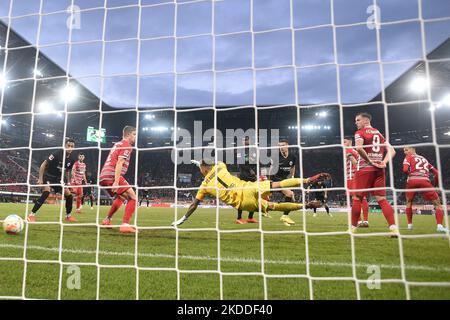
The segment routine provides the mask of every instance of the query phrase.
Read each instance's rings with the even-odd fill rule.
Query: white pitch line
[[[438,272],[450,272],[450,267],[437,267],[421,265],[406,265],[405,269]],[[251,264],[261,264],[261,259],[226,257],[221,257],[222,262],[248,263]],[[310,261],[310,265],[320,266],[343,267],[351,267],[352,263],[319,261],[315,260],[316,261]],[[305,260],[265,260],[265,263],[270,264],[293,265],[306,265]],[[203,256],[179,255],[179,259],[206,261],[217,261],[217,257]],[[359,263],[355,266],[361,268],[376,265],[383,269],[401,269],[400,265],[388,264],[379,264]],[[153,253],[138,253],[138,257],[161,258],[165,258],[174,259],[176,255]],[[99,251],[99,255],[120,256],[125,256],[134,257],[134,252]],[[93,250],[63,249],[62,253],[83,254],[88,254],[95,255],[97,251]],[[27,250],[36,250],[52,252],[59,252],[59,248],[53,248],[38,246],[27,246]],[[0,244],[0,248],[23,249],[24,246],[8,244]]]

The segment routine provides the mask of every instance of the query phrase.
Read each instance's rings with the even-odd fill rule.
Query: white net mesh
[[[2,74],[0,78],[1,98],[1,202],[0,220],[15,212],[25,218],[42,191],[36,186],[39,165],[51,151],[63,147],[65,137],[74,137],[77,151],[85,152],[93,183],[96,196],[94,211],[75,216],[80,222],[65,223],[64,204],[60,197],[47,200],[59,205],[59,218],[55,213],[57,205],[44,204],[34,224],[27,224],[22,234],[14,238],[4,235],[0,239],[0,264],[5,271],[0,278],[0,299],[130,298],[134,299],[245,298],[268,299],[385,299],[450,298],[449,233],[436,233],[432,215],[415,215],[417,231],[410,232],[405,229],[403,174],[398,162],[404,146],[415,145],[438,168],[445,223],[448,227],[449,141],[448,80],[450,55],[448,51],[450,11],[447,1],[310,1],[306,0],[94,1],[0,1]],[[259,160],[267,150],[272,157],[278,153],[277,140],[265,144],[259,130],[280,130],[272,136],[287,138],[291,149],[298,152],[295,177],[305,178],[321,171],[332,173],[334,185],[327,189],[334,218],[314,217],[308,209],[290,213],[298,223],[288,228],[277,219],[267,219],[255,212],[259,225],[234,225],[235,211],[214,198],[205,200],[202,207],[182,227],[169,226],[184,214],[202,179],[194,166],[180,160],[183,151],[189,152],[188,159],[199,159],[196,151],[213,150],[217,161],[228,151],[242,150],[238,140],[227,141],[226,129],[255,129],[257,172],[264,176],[268,167]],[[370,213],[371,225],[368,232],[351,233],[351,201],[346,189],[344,136],[354,135],[354,115],[362,111],[373,113],[374,123],[397,150],[397,156],[388,167],[388,198],[393,205],[401,235],[391,240],[383,218],[379,213]],[[127,178],[136,191],[138,200],[133,220],[140,233],[133,236],[118,234],[119,218],[114,217],[114,231],[100,225],[112,202],[98,183],[101,167],[125,125],[137,126],[136,145]],[[100,135],[86,142],[85,131],[106,128],[105,142]],[[303,203],[316,191],[298,187],[293,190]],[[208,129],[219,130],[224,136],[203,140]],[[425,214],[433,211],[424,202],[417,205]],[[235,163],[229,163],[230,173],[238,170]],[[195,121],[200,121],[203,126],[196,132]],[[281,200],[278,192],[274,192],[273,201]]]

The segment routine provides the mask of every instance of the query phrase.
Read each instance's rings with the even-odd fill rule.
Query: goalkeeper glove
[[[185,217],[184,215],[183,217],[176,221],[171,224],[171,225],[175,227],[176,226],[178,226],[184,223],[187,219],[186,215]]]
[[[200,168],[200,162],[196,160],[191,160],[191,163],[195,165]]]

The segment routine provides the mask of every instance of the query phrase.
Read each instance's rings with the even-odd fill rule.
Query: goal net
[[[65,173],[52,182],[50,194],[31,222],[18,235],[0,234],[0,299],[399,299],[450,299],[450,243],[448,213],[450,151],[450,6],[447,0],[177,0],[0,0],[0,222],[14,213],[26,220],[46,186],[38,182],[51,156],[60,151],[75,162],[82,153],[86,170],[81,186],[68,186]],[[370,113],[373,125],[397,152],[386,168],[386,186],[360,192],[386,190],[386,200],[394,209],[399,235],[393,239],[376,197],[367,197],[368,219],[362,212],[361,219],[369,224],[352,230],[352,195],[348,193],[349,179],[346,151],[354,148],[355,118],[359,113]],[[100,183],[100,171],[126,126],[136,127],[136,137],[125,179],[137,198],[130,225],[137,228],[137,234],[124,234],[119,231],[129,198],[112,218],[112,226],[102,225],[114,200]],[[417,189],[413,204],[413,224],[407,222],[406,178],[403,167],[405,147],[412,147],[438,170],[436,188]],[[311,177],[324,171],[333,178],[324,185],[305,184],[273,189],[268,197],[266,179],[273,181]],[[219,180],[221,169],[244,180],[244,171],[252,173],[253,185]],[[206,178],[192,160],[226,164],[226,169],[216,165]],[[192,215],[182,225],[171,226],[191,209],[195,199],[202,200]],[[321,205],[314,209],[282,206],[287,203],[305,203],[315,200]],[[66,221],[66,193],[73,193],[72,221]],[[436,190],[440,200],[434,203],[421,194]],[[279,211],[265,212],[266,201],[277,204]],[[74,150],[64,149],[67,137],[76,141]],[[443,211],[443,223],[436,222],[438,209]],[[345,146],[344,139],[349,138],[354,146]],[[257,195],[249,195],[257,184]]]

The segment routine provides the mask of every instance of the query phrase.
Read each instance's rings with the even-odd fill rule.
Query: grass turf
[[[446,236],[393,239],[386,236],[354,237],[355,269],[352,263],[352,240],[349,234],[334,235],[313,233],[344,231],[348,230],[348,214],[339,212],[329,217],[322,211],[315,219],[311,213],[293,212],[290,216],[298,223],[291,227],[284,226],[279,220],[280,213],[272,213],[273,219],[262,218],[261,229],[268,232],[261,235],[259,224],[235,225],[235,210],[221,209],[217,216],[215,209],[199,209],[177,232],[169,225],[175,218],[175,209],[159,208],[140,208],[135,216],[138,226],[150,228],[140,230],[138,237],[120,234],[117,229],[106,229],[88,225],[58,224],[30,224],[27,231],[15,236],[0,233],[0,297],[21,297],[43,299],[148,299],[221,299],[240,299],[311,299],[350,299],[356,299],[358,289],[361,299],[406,299],[408,290],[411,299],[450,299],[450,253],[449,240]],[[435,221],[433,216],[414,216],[415,231],[406,230],[405,215],[400,215],[400,230],[403,235],[435,235]],[[98,212],[85,207],[82,214],[73,214],[82,223],[100,223],[109,207],[100,207]],[[38,214],[38,222],[60,222],[60,206],[44,205]],[[361,230],[358,234],[388,231],[382,214],[370,214],[370,228]],[[0,220],[11,214],[25,215],[25,205],[1,203]],[[363,281],[372,276],[372,268],[379,268],[381,280],[393,280],[374,288],[364,282],[355,283],[352,276]],[[124,208],[115,215],[113,222],[120,223]],[[308,236],[300,232],[278,233],[273,231],[303,231],[305,222]],[[79,286],[74,284],[74,272],[80,272]],[[400,254],[402,248],[405,268],[402,274]],[[432,286],[436,282],[446,282],[448,286]],[[177,209],[179,218],[187,209]],[[408,281],[408,287],[401,281],[403,277]],[[27,251],[23,251],[27,239]],[[23,261],[24,253],[28,263]],[[223,232],[218,233],[216,227]]]

